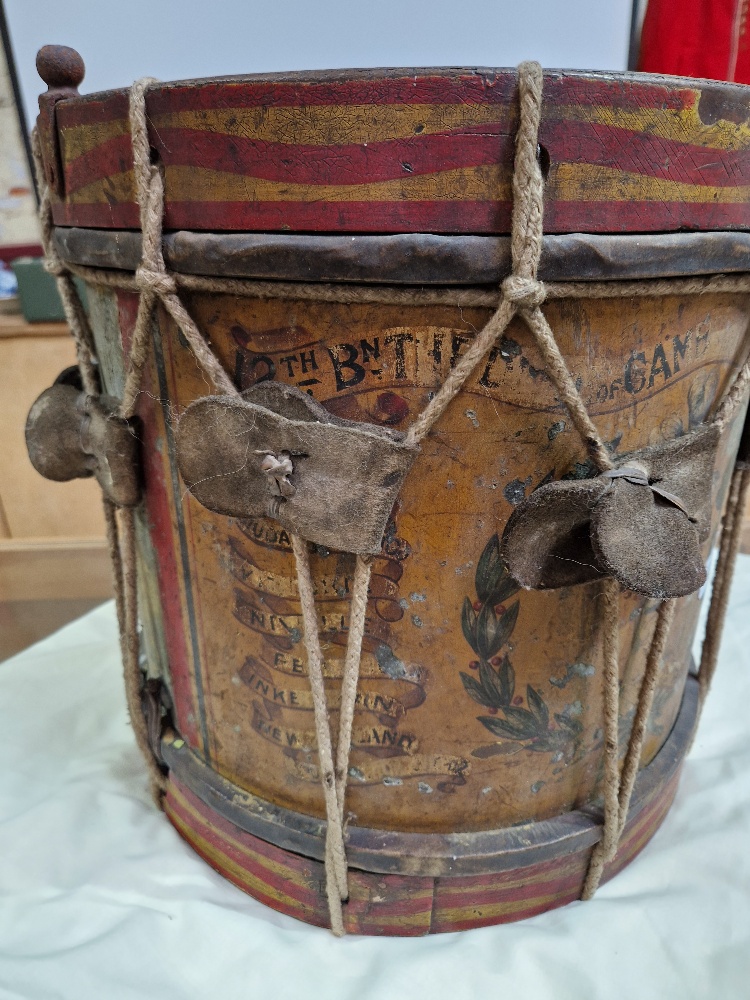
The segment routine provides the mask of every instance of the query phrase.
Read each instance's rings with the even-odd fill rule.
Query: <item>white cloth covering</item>
[[[443,1000],[542,1000],[736,1000],[750,998],[750,750],[747,706],[750,702],[750,557],[741,557],[716,681],[673,808],[661,830],[636,861],[588,903],[576,903],[521,923],[418,939],[348,937],[342,940],[269,910],[223,880],[189,849],[149,800],[145,776],[126,718],[113,608],[106,605],[0,666],[0,732],[4,761],[0,777],[0,1000],[209,1000],[323,1000]]]

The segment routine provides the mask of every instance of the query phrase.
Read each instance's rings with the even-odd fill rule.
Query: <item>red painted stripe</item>
[[[498,124],[484,126],[480,135],[467,128],[459,136],[451,132],[349,145],[327,146],[274,142],[188,128],[163,128],[153,132],[151,138],[167,166],[198,166],[231,174],[295,184],[334,185],[373,183],[503,162],[512,169],[513,138]],[[82,154],[67,165],[65,175],[66,191],[71,194],[93,181],[130,169],[132,162],[129,136],[117,136]]]
[[[545,206],[544,231],[550,233],[589,232],[614,233],[689,230],[704,231],[746,229],[750,226],[750,202],[735,203],[660,201],[606,202],[552,201]]]
[[[197,842],[193,841],[177,821],[177,813],[174,806],[174,800],[168,797],[165,808],[166,815],[172,822],[177,832],[204,861],[216,872],[239,889],[270,908],[315,926],[329,927],[327,916],[320,907],[312,910],[289,897],[282,901],[256,887],[251,887],[233,872],[225,868],[214,858],[209,855]]]
[[[149,95],[149,112],[153,115],[181,110],[211,110],[216,108],[279,107],[302,107],[344,105],[372,105],[507,104],[515,97],[516,81],[514,72],[486,70],[485,74],[470,71],[455,76],[428,76],[423,69],[394,78],[378,77],[364,73],[357,79],[343,79],[308,83],[281,78],[273,81],[231,81],[188,86],[175,85],[155,90]]]
[[[543,115],[551,106],[562,105],[611,107],[615,116],[618,111],[629,113],[647,109],[679,111],[694,105],[702,90],[730,92],[738,99],[746,102],[747,98],[740,87],[729,88],[724,84],[699,84],[694,81],[681,81],[682,85],[646,83],[636,79],[591,77],[575,74],[545,75],[543,90]]]
[[[515,101],[516,84],[514,72],[488,69],[465,72],[457,76],[431,76],[423,69],[391,79],[363,74],[360,78],[308,83],[286,79],[244,80],[156,86],[147,96],[148,113],[152,115],[188,110],[211,110],[215,108],[296,107],[374,104],[507,104]],[[679,110],[695,104],[696,94],[689,86],[659,85],[630,80],[547,74],[544,83],[544,107],[564,104],[610,107],[628,112],[647,108]],[[62,128],[127,119],[127,92],[116,91],[108,94],[59,103],[57,113]],[[740,88],[713,84],[700,89],[720,90],[739,101],[744,98]]]
[[[342,185],[385,182],[457,169],[502,164],[511,172],[513,156],[513,137],[503,123],[488,123],[437,133],[364,143],[325,146],[275,142],[188,128],[163,128],[152,131],[151,140],[167,166],[198,166],[231,174],[287,183],[313,185]],[[540,141],[548,148],[553,164],[571,163],[601,166],[641,176],[700,186],[731,187],[750,182],[750,149],[721,150],[653,136],[643,132],[594,123],[547,119],[540,131]],[[66,189],[69,195],[95,180],[129,170],[133,162],[129,135],[111,138],[69,162],[66,167]]]
[[[213,848],[223,853],[240,868],[266,885],[286,895],[300,905],[314,911],[320,908],[321,896],[302,881],[306,878],[315,877],[315,874],[304,870],[303,859],[290,853],[284,853],[276,863],[285,868],[289,874],[282,874],[274,872],[259,859],[266,856],[257,852],[259,856],[258,860],[217,835],[213,825],[213,816],[210,824],[187,812],[174,796],[169,799],[170,811],[180,818],[184,826],[199,836]],[[251,838],[237,828],[233,832],[233,838],[241,843],[248,851],[256,853],[255,842],[258,838]],[[320,871],[319,880],[323,880],[322,865],[318,864]],[[220,862],[212,861],[212,865],[218,866]]]
[[[539,140],[548,148],[552,163],[571,163],[603,166],[646,177],[650,177],[698,186],[733,187],[750,182],[750,149],[728,150],[682,142],[653,135],[645,131],[639,131],[596,123],[547,118],[540,127]]]
[[[184,229],[226,231],[256,231],[397,233],[426,232],[450,234],[473,233],[510,233],[511,202],[479,201],[453,201],[435,202],[413,201],[409,202],[167,202],[165,230]],[[543,228],[546,233],[590,232],[595,233],[641,232],[687,230],[729,230],[750,228],[750,203],[731,204],[668,202],[598,202],[559,201],[547,203]],[[111,229],[139,227],[139,214],[134,203],[112,205],[100,203],[61,204],[54,207],[54,220],[57,225]]]
[[[104,124],[115,121],[127,121],[129,104],[127,90],[117,90],[58,102],[55,107],[57,122],[60,129],[82,125]]]
[[[160,418],[152,401],[159,398],[159,389],[151,383],[152,368],[147,365],[143,378],[144,393],[140,399],[137,412],[143,423],[143,463],[146,488],[144,494],[151,541],[155,551],[166,646],[174,696],[175,723],[183,738],[192,746],[199,746],[198,730],[195,723],[196,709],[182,614],[171,511],[172,497],[166,465],[165,443],[160,432]],[[127,350],[134,329],[138,300],[138,294],[117,291],[118,318],[123,341]]]

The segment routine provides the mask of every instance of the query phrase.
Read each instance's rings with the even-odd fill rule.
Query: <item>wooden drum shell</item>
[[[495,544],[514,508],[544,481],[591,476],[578,435],[556,395],[530,331],[517,317],[425,440],[396,505],[373,569],[346,798],[352,900],[344,910],[349,932],[421,934],[517,919],[577,898],[599,829],[603,758],[601,582],[547,592],[519,591],[509,584]],[[506,272],[515,84],[508,73],[478,87],[473,74],[429,71],[418,83],[422,111],[403,110],[405,74],[235,81],[165,86],[149,95],[154,146],[166,168],[166,226],[165,251],[175,271],[247,277],[418,284],[440,289],[499,280]],[[236,520],[212,514],[190,496],[176,469],[175,429],[187,405],[213,390],[172,320],[159,306],[137,408],[143,434],[145,496],[138,519],[140,601],[146,668],[168,688],[173,727],[160,748],[170,772],[165,811],[182,835],[225,876],[270,905],[316,924],[327,924],[323,867],[324,816],[294,563],[285,531],[269,519]],[[743,183],[750,185],[750,131],[740,111],[745,89],[683,81],[635,84],[627,79],[551,74],[540,136],[553,157],[544,218],[549,221],[542,278],[636,278],[742,269],[749,224]],[[182,290],[181,299],[239,389],[269,378],[308,391],[334,415],[406,430],[493,313],[489,307],[426,304],[338,303]],[[749,295],[736,293],[549,300],[543,308],[584,402],[614,459],[687,433],[711,417],[746,358]],[[58,249],[65,260],[133,270],[138,260],[136,224],[123,93],[62,102],[57,111],[66,190],[55,202]],[[642,848],[669,808],[697,714],[691,652],[702,593],[680,599],[661,665],[630,816],[609,878]],[[293,130],[325,120],[339,142],[330,107],[345,106],[381,143],[357,198],[338,189],[352,178],[297,177],[305,153]],[[311,559],[334,733],[354,558],[316,547]],[[485,163],[454,164],[465,188],[434,169],[405,184],[386,176],[404,136],[383,136],[408,120],[456,142],[470,125]],[[138,304],[136,293],[90,285],[91,318],[105,389],[119,397]],[[621,745],[630,731],[659,603],[625,591],[620,602]],[[714,471],[711,532],[702,552],[707,561],[716,542],[745,410],[724,434]],[[625,185],[637,153],[610,144],[604,133],[623,129],[638,142],[670,146],[661,168]],[[674,150],[690,144],[737,166],[737,184],[675,166]],[[257,166],[257,142],[292,144],[292,167],[268,155],[277,175],[258,181],[246,206],[233,195]],[[226,155],[207,182],[189,151],[191,141],[221,132]],[[231,97],[258,134],[247,148],[231,139],[240,127],[221,103]],[[352,235],[357,251],[323,243],[349,232],[403,234],[380,237]],[[645,253],[632,234],[642,230],[654,233]],[[684,227],[725,232],[662,235]],[[457,109],[469,93],[469,123]],[[306,170],[323,170],[316,151]]]
[[[477,657],[461,627],[465,599],[480,612],[476,573],[482,552],[523,496],[547,478],[582,474],[579,438],[558,405],[528,330],[517,319],[428,439],[408,478],[374,568],[347,800],[353,823],[374,828],[428,832],[492,829],[554,816],[592,801],[599,776],[602,719],[598,582],[558,591],[516,593],[494,612],[497,623],[517,599],[518,617],[499,652],[511,659],[516,679],[514,705],[529,709],[528,685],[539,694],[553,740],[536,750],[534,740],[500,738],[486,727],[488,710],[471,698],[461,674],[471,678]],[[173,427],[187,404],[207,393],[205,378],[170,320],[160,313],[152,364],[146,376],[138,412],[143,422],[147,480],[144,523],[151,525],[160,591],[147,605],[161,611],[177,731],[220,774],[256,795],[292,809],[323,817],[293,561],[285,532],[268,519],[238,522],[215,515],[198,505],[179,481],[173,443]],[[185,302],[222,362],[242,388],[268,373],[289,384],[314,384],[315,397],[337,416],[407,426],[489,315],[488,310],[433,306],[338,305],[192,294]],[[701,422],[724,392],[742,357],[747,320],[744,295],[710,295],[550,303],[544,308],[600,433],[623,454],[678,434]],[[662,668],[644,752],[644,764],[653,758],[671,729],[680,704],[699,604],[698,595],[681,600]],[[352,557],[317,552],[312,559],[319,597],[319,617],[333,692],[345,644]],[[627,593],[622,598],[621,642],[623,729],[631,720],[658,603]],[[92,294],[100,358],[112,360],[108,378],[116,382],[117,323],[127,344],[137,305],[136,295],[98,291]],[[714,537],[728,482],[736,434],[728,436],[715,474]]]

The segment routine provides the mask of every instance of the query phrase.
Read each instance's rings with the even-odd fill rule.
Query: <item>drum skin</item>
[[[502,564],[497,543],[514,508],[543,482],[594,474],[524,322],[516,318],[424,441],[394,509],[373,565],[346,796],[352,899],[344,911],[348,931],[415,935],[517,919],[577,898],[598,828],[603,762],[601,582],[547,592],[519,591]],[[171,727],[162,744],[170,778],[165,810],[179,831],[217,870],[270,905],[316,924],[327,923],[322,856],[324,810],[294,562],[288,536],[273,520],[223,518],[198,505],[178,476],[175,430],[187,405],[214,390],[172,320],[158,308],[137,411],[142,424],[145,497],[138,514],[140,600],[146,668],[168,691]],[[166,170],[166,229],[305,232],[508,233],[515,110],[515,76],[494,71],[391,71],[157,86],[147,97],[152,143]],[[545,201],[546,233],[748,229],[749,144],[746,89],[702,82],[559,73],[546,75],[540,142],[550,160]],[[334,415],[405,431],[491,316],[489,308],[428,305],[343,304],[182,291],[184,303],[239,390],[271,378],[308,392]],[[643,447],[686,434],[712,415],[747,355],[748,294],[710,293],[548,301],[543,308],[585,404],[616,462]],[[137,228],[124,92],[59,102],[56,111],[65,190],[53,208],[60,227]],[[695,683],[687,682],[701,593],[680,600],[660,668],[630,819],[608,878],[637,853],[657,828],[671,802],[695,718]],[[348,625],[354,556],[315,548],[311,558],[333,733]],[[92,323],[105,389],[119,396],[138,303],[137,294],[88,285]],[[659,603],[625,591],[620,602],[621,746],[626,746]],[[724,436],[713,473],[713,525],[703,551],[707,561],[717,536],[742,423],[740,414]]]

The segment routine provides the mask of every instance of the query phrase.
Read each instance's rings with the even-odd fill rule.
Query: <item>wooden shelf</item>
[[[73,538],[49,537],[29,539],[0,539],[0,601],[20,601],[65,599],[70,600],[106,600],[112,596],[111,570],[107,545],[103,538],[88,537]]]
[[[66,322],[50,322],[28,323],[21,314],[0,314],[0,338],[35,337],[49,337],[53,336],[70,337],[70,332]]]

